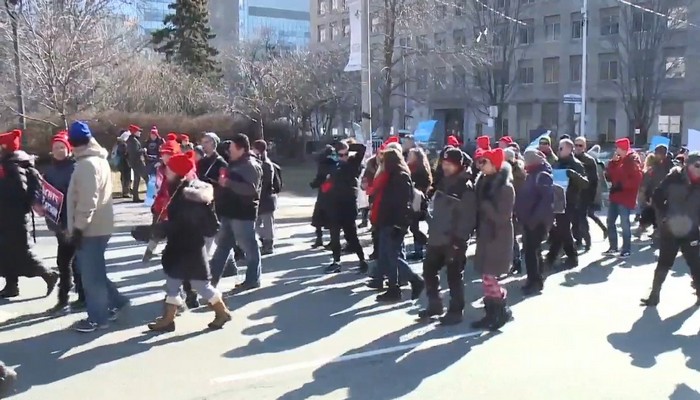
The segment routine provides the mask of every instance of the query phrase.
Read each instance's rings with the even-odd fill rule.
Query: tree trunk
[[[392,123],[392,114],[391,99],[392,95],[391,86],[391,78],[387,78],[387,81],[385,81],[385,85],[382,89],[381,94],[381,121],[382,135],[384,139],[388,138]]]

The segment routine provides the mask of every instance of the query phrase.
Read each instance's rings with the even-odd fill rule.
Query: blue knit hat
[[[93,138],[91,131],[87,123],[83,121],[74,121],[70,126],[68,132],[69,140],[73,146],[78,146],[87,144],[91,138]]]

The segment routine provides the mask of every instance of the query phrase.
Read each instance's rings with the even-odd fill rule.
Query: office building
[[[463,65],[435,65],[437,59],[428,55],[415,57],[405,68],[413,78],[406,86],[408,101],[397,95],[394,104],[394,126],[414,128],[418,121],[437,118],[440,134],[458,131],[471,138],[483,134],[497,135],[506,134],[525,140],[531,130],[539,128],[550,129],[560,134],[577,134],[576,104],[564,104],[564,98],[581,94],[582,66],[582,0],[553,1],[545,0],[511,0],[522,4],[518,20],[524,23],[519,27],[516,57],[509,75],[512,84],[500,127],[488,127],[487,105],[481,100],[475,105],[473,81]],[[622,71],[617,42],[623,33],[623,13],[631,13],[631,7],[618,0],[589,0],[587,107],[587,136],[593,140],[611,141],[634,134],[636,126],[629,121],[622,98],[616,84]],[[700,1],[693,1],[686,7],[669,11],[675,19],[672,36],[663,46],[665,62],[674,64],[673,71],[668,71],[649,135],[670,132],[675,143],[686,143],[688,129],[700,129],[700,68],[700,42],[693,39],[700,25]],[[471,19],[457,7],[449,7],[437,29],[397,39],[396,46],[447,48],[476,39],[482,31],[474,27]],[[349,36],[348,13],[343,0],[311,0],[312,45],[322,47],[328,42],[347,41]],[[509,0],[483,0],[487,4],[497,8]],[[648,21],[642,16],[636,23],[643,25]],[[471,4],[471,0],[463,0],[463,4]],[[637,141],[646,142],[647,138],[641,138]]]
[[[291,50],[305,48],[309,45],[310,32],[309,0],[239,0],[239,36],[241,41],[252,40],[263,37],[269,38],[279,46]]]

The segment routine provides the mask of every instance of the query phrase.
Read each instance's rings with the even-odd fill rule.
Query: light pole
[[[587,77],[588,73],[587,62],[587,55],[588,51],[587,47],[588,27],[588,0],[583,0],[582,15],[582,76],[581,81],[582,85],[581,90],[581,102],[580,125],[580,130],[579,135],[582,136],[587,137],[586,124],[587,106]]]
[[[372,140],[372,130],[371,115],[372,111],[371,92],[371,51],[370,42],[371,38],[370,31],[370,23],[369,0],[361,0],[361,6],[360,10],[361,16],[361,35],[362,39],[361,54],[361,90],[362,102],[361,123],[362,129],[367,136],[365,140]]]

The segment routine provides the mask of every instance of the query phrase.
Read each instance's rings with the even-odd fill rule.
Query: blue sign
[[[652,137],[652,139],[650,143],[650,150],[654,151],[656,147],[660,145],[663,145],[668,149],[670,145],[670,138],[662,136],[656,136]]]
[[[541,139],[545,138],[549,138],[551,141],[550,132],[551,131],[547,131],[547,132],[542,134],[534,139],[526,148],[526,150],[529,149],[535,149],[539,147],[539,143]]]
[[[413,137],[416,142],[428,142],[432,135],[436,125],[438,121],[436,120],[426,120],[428,121],[423,121],[418,124],[414,132]]]
[[[552,175],[553,179],[553,183],[564,188],[566,190],[568,186],[569,182],[569,180],[566,169],[552,169],[553,173]]]

